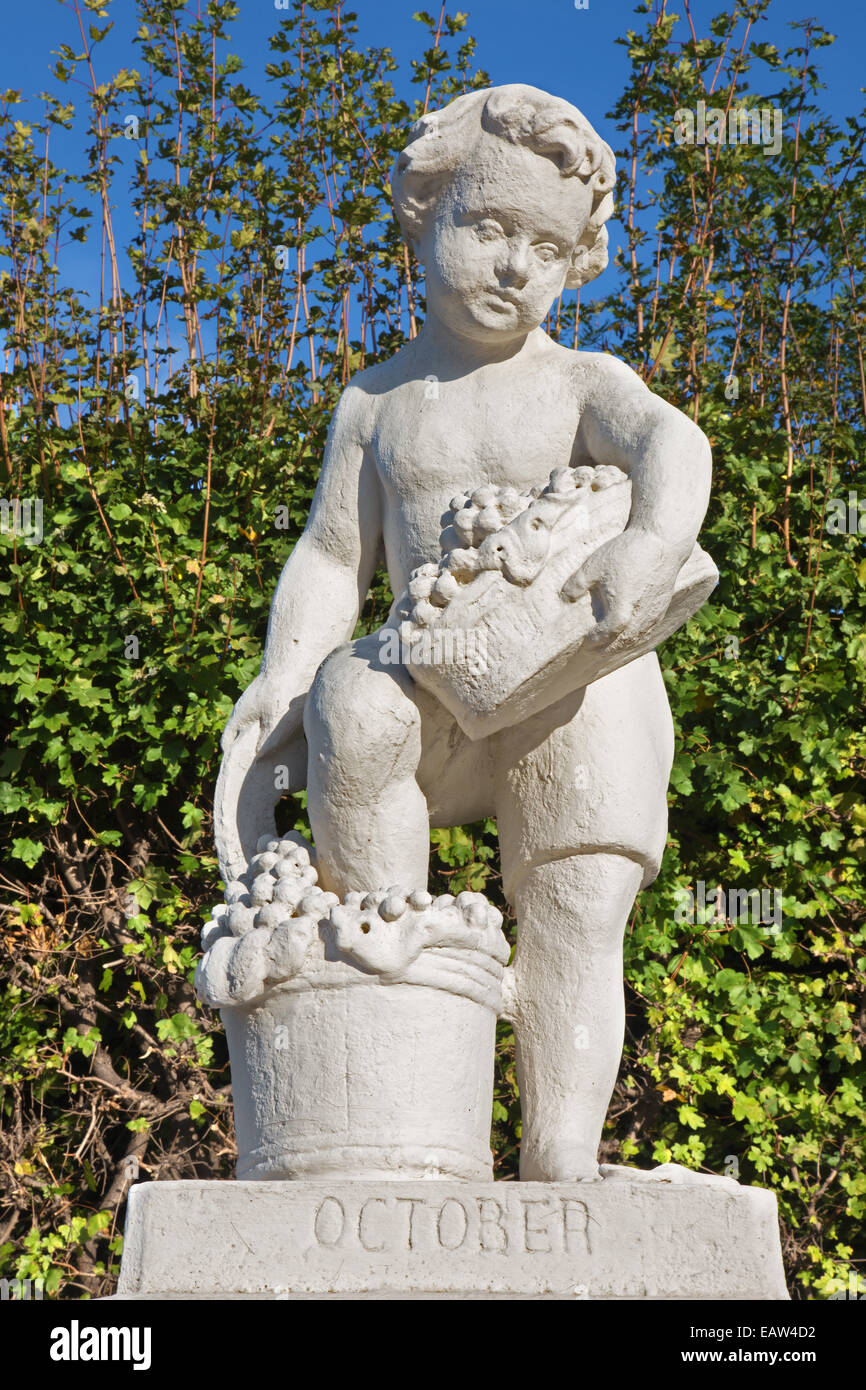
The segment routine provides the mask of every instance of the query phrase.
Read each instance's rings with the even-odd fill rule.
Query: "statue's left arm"
[[[577,371],[582,410],[575,452],[597,464],[613,464],[624,470],[631,478],[632,498],[629,520],[623,533],[599,547],[563,589],[563,596],[573,600],[590,591],[601,616],[594,639],[624,644],[650,626],[666,611],[679,570],[692,552],[708,505],[711,477],[711,449],[704,433],[684,414],[653,393],[628,366],[607,354],[581,354]]]

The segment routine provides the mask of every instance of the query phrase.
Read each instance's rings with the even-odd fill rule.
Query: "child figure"
[[[387,362],[359,373],[346,388],[335,412],[308,523],[282,573],[272,606],[261,672],[239,700],[224,735],[215,829],[225,879],[238,875],[263,832],[273,831],[275,767],[285,766],[291,788],[306,786],[321,886],[340,895],[398,885],[406,892],[427,886],[429,829],[497,817],[504,887],[519,922],[511,1000],[523,1118],[520,1179],[558,1181],[598,1178],[598,1145],[621,1054],[624,1030],[622,943],[635,894],[657,875],[666,837],[666,790],[673,753],[672,721],[657,658],[651,651],[519,724],[472,742],[435,698],[416,685],[405,666],[385,663],[376,635],[349,641],[382,551],[395,595],[405,588],[412,570],[440,558],[440,534],[451,497],[489,484],[525,492],[562,466],[613,464],[631,475],[632,503],[627,529],[597,549],[569,585],[571,597],[590,592],[598,622],[591,641],[625,645],[666,612],[678,571],[692,551],[710,494],[710,449],[701,429],[649,390],[631,369],[608,354],[575,352],[554,343],[540,326],[560,292],[594,279],[608,262],[605,221],[613,211],[614,157],[576,107],[528,86],[510,85],[467,94],[419,121],[393,172],[396,215],[426,274],[427,318],[419,334]]]

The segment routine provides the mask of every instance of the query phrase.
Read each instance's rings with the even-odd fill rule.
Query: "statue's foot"
[[[703,1173],[672,1163],[665,1163],[653,1169],[639,1169],[623,1165],[602,1164],[599,1171],[602,1178],[608,1180],[648,1181],[678,1185],[707,1185],[720,1186],[728,1190],[736,1190],[739,1186],[735,1179],[726,1176]]]
[[[595,1151],[576,1141],[563,1140],[551,1143],[538,1150],[525,1143],[521,1146],[520,1161],[520,1181],[569,1182],[598,1181],[601,1175]]]

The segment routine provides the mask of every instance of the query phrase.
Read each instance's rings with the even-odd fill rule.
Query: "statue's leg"
[[[396,883],[421,886],[426,883],[429,848],[429,824],[426,802],[415,778],[421,754],[420,714],[412,698],[412,682],[400,664],[381,665],[379,643],[368,638],[339,648],[321,664],[305,706],[304,726],[308,744],[308,811],[318,856],[319,884],[343,897],[347,891],[381,889]]]
[[[383,649],[375,634],[338,648],[320,667],[305,705],[304,726],[308,744],[308,810],[318,857],[319,880],[323,887],[344,897],[347,891],[370,891],[397,885],[408,891],[427,887],[431,819],[437,825],[461,823],[492,812],[490,777],[486,773],[487,750],[470,744],[438,701],[416,686],[402,665],[382,662]]]
[[[673,751],[672,723],[657,658],[651,653],[606,677],[514,730],[504,731],[491,740],[497,773],[496,799],[505,891],[516,909],[518,946],[513,970],[513,1007],[523,1119],[521,1178],[559,1180],[598,1176],[597,1153],[606,1111],[620,1063],[624,1026],[622,944],[635,893],[657,875],[666,836],[666,790]]]
[[[517,1049],[517,1071],[523,1114],[520,1174],[522,1180],[564,1181],[598,1176],[598,1150],[607,1109],[617,1076],[624,1036],[623,935],[643,871],[641,864],[616,854],[586,853],[535,866],[524,875],[516,891],[518,942],[514,965],[514,1020]]]

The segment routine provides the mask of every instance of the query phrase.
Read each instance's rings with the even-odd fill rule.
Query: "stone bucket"
[[[220,1008],[230,1051],[238,1151],[237,1179],[491,1179],[490,1135],[496,1021],[509,948],[501,931],[501,916],[479,893],[433,899],[427,893],[350,894],[344,904],[317,888],[308,853],[295,839],[269,842],[238,886],[229,885],[227,906],[218,908],[203,937],[206,953],[196,978],[201,999]],[[265,875],[275,882],[269,901]]]

